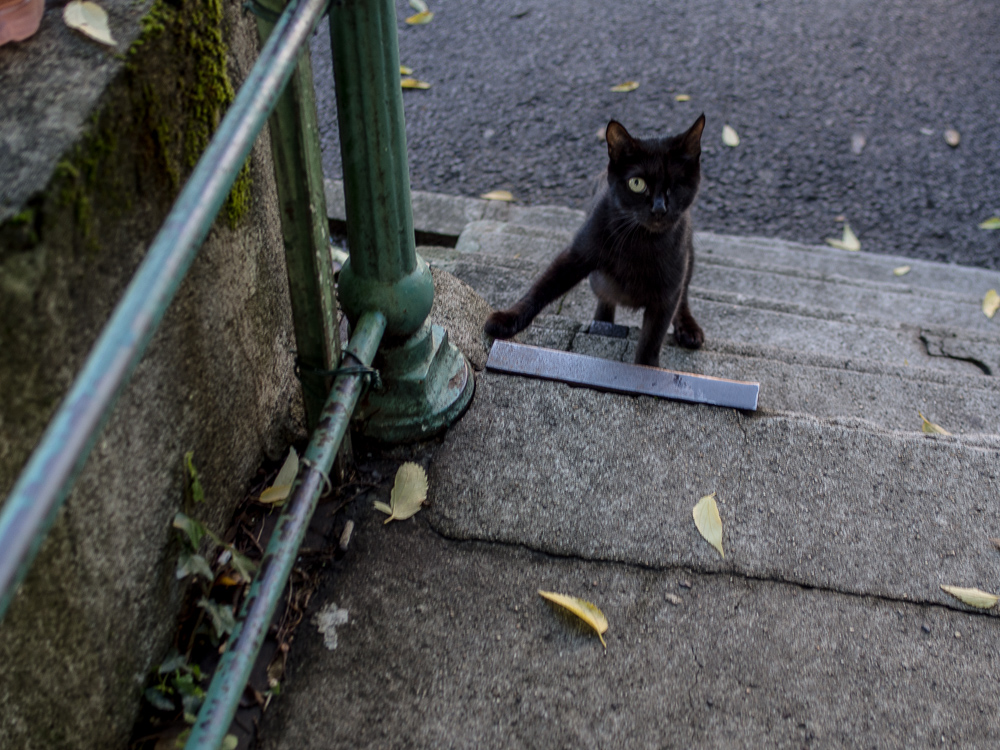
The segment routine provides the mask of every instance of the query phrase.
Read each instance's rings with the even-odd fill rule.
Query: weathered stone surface
[[[20,212],[30,197],[44,189],[53,175],[58,162],[87,130],[87,120],[110,81],[126,67],[124,60],[108,52],[107,48],[68,28],[62,20],[62,3],[48,6],[37,34],[22,42],[4,45],[0,51],[0,126],[0,224]],[[140,34],[139,19],[147,13],[154,1],[101,0],[108,13],[110,30],[118,43],[116,51],[124,53]]]
[[[988,538],[1000,524],[1000,508],[988,500],[1000,493],[1000,439],[995,435],[947,437],[881,430],[870,422],[740,413],[734,410],[598,392],[555,383],[486,372],[478,378],[476,398],[464,418],[449,432],[432,465],[428,482],[437,490],[428,518],[435,529],[449,537],[519,544],[556,555],[611,561],[654,568],[683,566],[901,600],[950,603],[938,584],[956,581],[988,590],[1000,576],[1000,559]],[[725,560],[699,538],[690,514],[698,498],[716,491],[724,526]]]
[[[266,132],[255,146],[230,208],[214,227],[103,433],[21,590],[0,626],[0,748],[124,748],[139,706],[142,683],[171,640],[181,588],[174,575],[178,546],[170,522],[183,501],[183,454],[193,450],[208,501],[195,513],[213,529],[223,530],[264,454],[276,457],[301,430],[300,391],[294,376],[294,342],[272,166]],[[0,170],[20,169],[31,178],[4,185],[4,202],[19,217],[0,226],[0,497],[7,493],[163,220],[190,165],[187,140],[209,134],[212,127],[185,106],[180,81],[190,90],[199,85],[197,66],[214,68],[214,94],[223,105],[226,93],[218,62],[237,86],[257,56],[255,21],[237,5],[222,6],[191,0],[179,5],[161,5],[127,64],[62,26],[59,7],[49,10],[38,38],[0,49],[3,90],[23,92],[14,127],[5,118],[3,134],[16,133],[27,160],[9,164],[0,155]],[[124,49],[138,34],[140,8],[123,1],[108,4],[112,28]],[[221,29],[226,32],[215,57],[193,58],[177,39]],[[32,67],[37,53],[40,67],[52,80],[39,80]],[[7,118],[17,97],[2,97]],[[66,84],[56,73],[76,68]],[[21,74],[26,89],[11,84]]]
[[[538,554],[515,546],[451,542],[428,532],[418,518],[383,528],[375,517],[358,524],[350,557],[317,598],[317,608],[332,603],[348,611],[349,623],[337,629],[337,649],[328,651],[311,621],[297,639],[286,685],[264,724],[265,750],[325,750],[337,748],[549,748],[920,747],[946,743],[986,749],[1000,742],[1000,726],[995,717],[998,636],[995,619],[950,609],[860,597],[772,582],[676,569],[661,571]],[[582,596],[598,604],[609,620],[606,653],[595,635],[544,602],[535,592],[540,588]]]
[[[483,328],[486,319],[492,310],[489,306],[471,287],[445,271],[432,268],[432,274],[434,282],[434,302],[429,318],[430,323],[442,326],[448,333],[449,341],[457,347],[471,363],[476,370],[485,369],[488,352],[488,344]]]

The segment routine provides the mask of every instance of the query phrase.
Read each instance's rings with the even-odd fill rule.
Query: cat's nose
[[[652,208],[652,213],[657,215],[661,215],[666,213],[666,208],[664,198],[662,195],[655,195]]]

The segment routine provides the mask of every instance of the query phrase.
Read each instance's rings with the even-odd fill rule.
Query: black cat
[[[508,339],[528,326],[541,310],[589,275],[590,284],[599,301],[593,319],[613,323],[616,305],[645,309],[635,360],[637,364],[657,366],[661,347],[671,321],[678,344],[691,349],[701,347],[705,335],[690,312],[687,291],[693,269],[692,221],[689,214],[700,184],[700,140],[706,119],[703,114],[686,132],[669,138],[647,140],[634,138],[615,120],[605,128],[609,155],[606,186],[596,199],[594,209],[567,249],[557,257],[523,297],[509,309],[492,313],[485,324],[485,332],[495,338]]]

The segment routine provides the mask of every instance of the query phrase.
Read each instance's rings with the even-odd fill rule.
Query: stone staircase
[[[1000,286],[1000,273],[760,239],[697,234],[691,307],[706,332],[706,346],[695,353],[668,344],[660,361],[665,368],[761,382],[759,409],[752,413],[593,390],[481,371],[473,404],[441,442],[415,451],[429,467],[430,505],[412,522],[385,526],[359,505],[352,561],[339,570],[319,599],[352,613],[336,651],[325,651],[318,636],[308,637],[263,745],[267,748],[390,747],[899,747],[926,746],[995,747],[1000,740],[1000,633],[997,616],[964,606],[939,589],[942,583],[1000,592],[1000,554],[989,539],[1000,536],[1000,393],[1000,320],[988,320],[979,309],[984,292]],[[416,230],[440,238],[460,232],[454,246],[423,246],[420,254],[472,288],[438,274],[440,297],[466,301],[467,321],[451,310],[462,340],[479,346],[484,308],[471,289],[496,308],[512,303],[569,238],[583,214],[559,208],[528,208],[416,193]],[[622,316],[630,334],[623,340],[587,333],[594,298],[583,284],[540,316],[520,337],[526,343],[631,361],[638,316]],[[609,617],[608,648],[550,611],[535,592],[540,588],[591,598]],[[698,497],[715,491],[723,523],[724,559],[698,536],[690,515]],[[954,433],[924,435],[918,412]]]
[[[720,377],[760,380],[762,410],[810,414],[819,417],[857,417],[891,429],[920,430],[919,412],[956,433],[995,432],[1000,423],[1000,381],[990,375],[1000,371],[1000,322],[988,319],[981,311],[982,296],[989,288],[1000,288],[1000,274],[990,271],[755,238],[734,238],[699,232],[696,236],[696,271],[691,285],[692,307],[706,332],[706,346],[698,353],[665,345],[660,366]],[[556,253],[564,249],[584,215],[559,209],[564,229],[554,229],[551,209],[539,209],[537,218],[525,209],[515,222],[479,221],[468,224],[453,250],[426,246],[420,250],[434,265],[449,271],[474,288],[496,309],[516,300]],[[633,327],[627,341],[586,334],[595,301],[585,282],[548,310],[521,336],[524,342],[631,362],[641,313],[621,310],[618,322]],[[906,264],[912,270],[896,278],[892,270]]]

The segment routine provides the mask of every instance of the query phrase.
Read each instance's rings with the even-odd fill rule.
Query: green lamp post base
[[[431,437],[451,425],[467,407],[474,393],[475,382],[471,367],[458,349],[448,341],[448,334],[441,326],[424,323],[419,330],[396,347],[390,345],[380,349],[372,365],[379,370],[385,388],[369,390],[356,409],[354,426],[362,434],[382,442],[393,443],[410,442]]]

